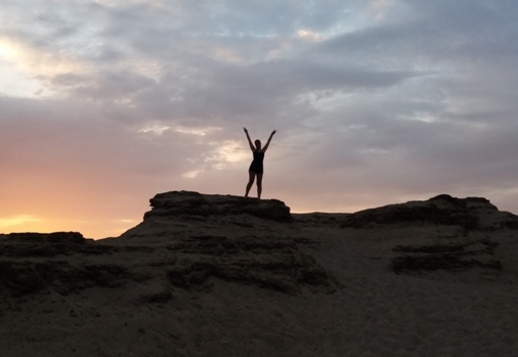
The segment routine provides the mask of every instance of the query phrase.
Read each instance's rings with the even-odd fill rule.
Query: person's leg
[[[246,190],[245,197],[248,197],[249,192],[254,182],[256,174],[254,172],[250,171],[249,172],[249,181],[246,187]]]
[[[262,188],[262,180],[263,174],[261,173],[262,174],[257,174],[257,190],[259,200],[261,198]]]

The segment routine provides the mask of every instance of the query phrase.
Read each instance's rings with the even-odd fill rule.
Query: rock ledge
[[[175,216],[204,216],[202,217],[242,214],[247,214],[261,218],[268,219],[280,222],[291,222],[290,208],[281,201],[273,199],[267,200],[261,200],[230,195],[211,195],[188,191],[172,191],[155,195],[150,201],[152,209],[144,215],[144,220],[154,217]]]

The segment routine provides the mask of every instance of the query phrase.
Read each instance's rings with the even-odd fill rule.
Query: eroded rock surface
[[[49,234],[23,233],[0,235],[0,295],[20,296],[41,293],[56,293],[62,295],[81,292],[89,288],[126,288],[136,291],[146,290],[144,286],[153,285],[155,290],[132,297],[138,301],[163,302],[172,299],[177,289],[188,291],[210,291],[218,280],[292,294],[305,290],[317,293],[331,293],[347,283],[337,280],[326,266],[326,259],[340,261],[340,250],[322,252],[321,244],[340,244],[340,240],[355,239],[361,235],[373,240],[372,255],[387,259],[385,267],[397,273],[418,273],[438,271],[459,272],[476,269],[498,273],[506,270],[498,254],[499,243],[493,233],[518,228],[518,217],[506,212],[501,212],[484,198],[454,198],[448,195],[440,195],[426,201],[416,201],[377,208],[350,214],[330,214],[322,213],[291,215],[289,207],[279,200],[260,200],[227,195],[206,195],[195,192],[175,191],[158,194],[150,200],[152,209],[144,215],[143,222],[116,238],[94,241],[74,232],[61,232]],[[394,231],[402,235],[394,237]]]
[[[425,240],[415,237],[415,241],[394,246],[392,250],[395,254],[391,262],[391,267],[395,273],[422,273],[440,270],[452,272],[460,272],[472,269],[478,269],[495,274],[503,270],[503,265],[495,251],[499,244],[492,236],[491,232],[508,229],[518,229],[518,217],[510,213],[500,211],[486,199],[477,197],[456,198],[446,194],[442,194],[425,201],[415,201],[399,204],[394,204],[358,212],[344,217],[342,221],[342,228],[364,228],[390,229],[390,227],[430,227],[438,233],[432,235]]]
[[[325,213],[289,214],[289,208],[279,201],[186,192],[170,192],[157,195],[151,200],[152,208],[141,223],[118,237],[95,241],[83,238],[80,233],[28,234],[0,235],[0,343],[2,356],[27,356],[80,357],[127,355],[152,356],[299,356],[392,355],[394,351],[435,355],[451,355],[453,345],[474,347],[459,351],[458,355],[471,355],[485,347],[486,355],[511,356],[516,349],[513,326],[518,319],[514,303],[518,290],[518,239],[515,216],[498,210],[485,199],[459,199],[442,195],[426,201],[387,206],[351,214]],[[366,344],[375,335],[377,343]],[[451,330],[459,333],[452,339]]]
[[[306,288],[314,292],[332,293],[335,289],[336,283],[327,271],[311,255],[312,244],[296,235],[287,233],[286,227],[290,227],[291,217],[287,206],[276,200],[260,200],[233,196],[209,195],[183,191],[158,194],[151,200],[152,210],[146,213],[143,222],[120,237],[97,241],[84,239],[80,233],[62,232],[47,234],[28,233],[4,235],[0,240],[0,294],[19,296],[27,294],[56,292],[63,295],[79,292],[90,287],[118,288],[151,283],[160,286],[158,292],[144,295],[140,298],[147,301],[162,301],[172,297],[176,288],[192,291],[209,291],[217,279],[237,284],[254,285],[265,289],[294,294]]]
[[[150,200],[151,205],[153,209],[145,214],[144,220],[154,217],[175,217],[198,216],[204,217],[217,216],[224,216],[240,214],[245,214],[261,218],[268,219],[280,222],[288,222],[291,220],[290,209],[281,201],[272,199],[270,200],[261,200],[228,195],[210,195],[187,191],[174,191],[158,194]]]
[[[403,224],[413,225],[417,224],[450,225],[458,226],[470,230],[486,230],[506,228],[518,228],[518,217],[507,212],[501,212],[485,198],[473,197],[463,198],[455,198],[446,194],[442,194],[425,201],[412,201],[400,204],[394,204],[372,209],[363,210],[345,217],[342,223],[342,227],[371,227],[375,225],[386,224],[386,225]]]
[[[422,244],[416,244],[396,245],[392,250],[397,254],[392,260],[391,266],[394,272],[399,273],[428,273],[440,270],[457,273],[466,271],[472,269],[478,269],[484,271],[483,275],[488,278],[492,278],[502,271],[503,267],[502,263],[495,252],[499,244],[496,240],[487,235],[483,235],[463,230],[453,231],[451,235],[440,235],[426,243]]]

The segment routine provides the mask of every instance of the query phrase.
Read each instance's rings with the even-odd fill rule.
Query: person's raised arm
[[[246,134],[249,145],[252,151],[255,151],[255,147],[252,142],[249,135],[248,131],[245,126],[244,129],[243,127],[244,131]]]
[[[276,130],[273,130],[266,144],[262,150],[264,152],[266,151],[270,143],[273,136],[276,132]]]

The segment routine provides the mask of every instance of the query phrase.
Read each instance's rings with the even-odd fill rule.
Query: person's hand
[[[277,131],[278,130],[273,130],[272,135],[271,133],[272,137]]]
[[[243,127],[245,133],[248,133],[247,129],[245,128],[247,127]]]

